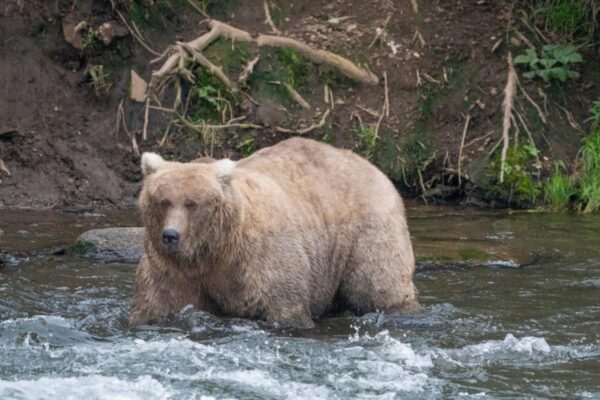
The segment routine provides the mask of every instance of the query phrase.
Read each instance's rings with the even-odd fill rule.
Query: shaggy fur
[[[160,321],[189,304],[207,311],[242,317],[258,318],[290,325],[308,327],[313,325],[312,319],[342,308],[361,314],[374,311],[394,313],[412,312],[418,309],[417,293],[413,284],[414,258],[401,198],[390,181],[373,165],[350,151],[342,150],[312,140],[292,138],[235,163],[229,160],[188,163],[166,162],[159,155],[147,154],[143,157],[144,185],[140,197],[140,207],[146,230],[145,253],[137,269],[134,303],[130,318],[132,324]],[[182,235],[177,251],[170,251],[162,242],[163,229],[176,229]]]

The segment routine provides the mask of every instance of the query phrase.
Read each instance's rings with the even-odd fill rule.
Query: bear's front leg
[[[279,324],[285,327],[290,327],[304,329],[309,329],[314,328],[315,324],[310,315],[309,307],[300,302],[301,303],[289,304],[273,304],[266,314],[265,320]]]
[[[128,318],[130,326],[149,323],[159,323],[189,304],[197,308],[202,308],[205,303],[204,295],[197,284],[191,280],[179,276],[176,271],[170,271],[165,268],[160,268],[156,265],[144,254],[136,271],[133,306]]]

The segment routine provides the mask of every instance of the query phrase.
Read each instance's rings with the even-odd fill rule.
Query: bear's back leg
[[[371,312],[400,313],[414,312],[419,310],[417,291],[412,281],[414,269],[414,257],[408,231],[403,219],[392,215],[390,218],[376,219],[365,224],[361,228],[356,240],[353,251],[345,267],[340,286],[338,295],[349,309],[359,315]]]

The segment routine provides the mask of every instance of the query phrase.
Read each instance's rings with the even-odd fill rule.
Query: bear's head
[[[156,252],[178,264],[189,264],[201,258],[207,257],[213,249],[214,243],[224,235],[229,235],[228,230],[236,213],[236,201],[231,185],[231,179],[236,166],[235,162],[228,159],[206,162],[181,163],[167,161],[155,153],[143,153],[141,164],[144,182],[139,201],[142,218],[147,231],[147,239]]]

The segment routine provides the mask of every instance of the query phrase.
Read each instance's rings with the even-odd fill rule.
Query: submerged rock
[[[137,263],[141,257],[143,250],[144,227],[126,227],[124,228],[116,228],[96,229],[88,231],[79,236],[76,242],[71,245],[67,250],[67,254],[76,254],[99,261],[106,262],[114,262]]]

